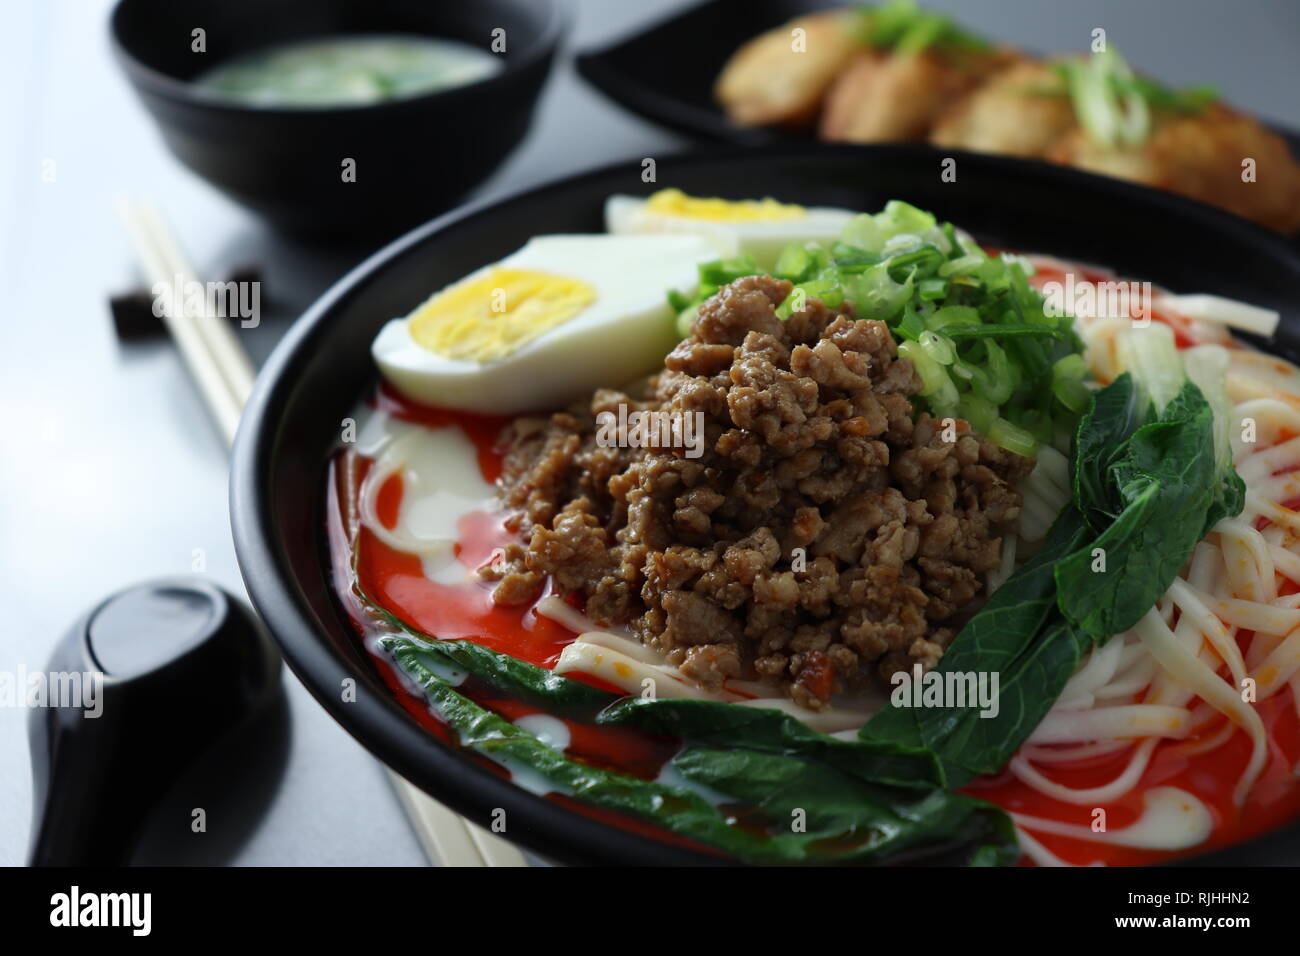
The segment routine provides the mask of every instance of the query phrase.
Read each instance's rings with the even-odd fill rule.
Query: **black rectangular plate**
[[[813,141],[812,133],[733,125],[713,99],[713,85],[733,51],[758,34],[804,14],[841,5],[818,0],[709,0],[605,47],[580,54],[576,59],[578,71],[588,82],[631,112],[681,133],[702,140],[754,146]],[[1294,155],[1300,156],[1300,133],[1266,124],[1286,140]]]

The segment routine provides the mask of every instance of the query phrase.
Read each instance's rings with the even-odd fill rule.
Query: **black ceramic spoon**
[[[129,862],[137,836],[171,784],[217,743],[268,710],[280,692],[280,659],[245,605],[213,585],[194,579],[171,579],[146,583],[114,594],[82,618],[57,646],[46,670],[47,686],[98,687],[98,692],[72,706],[45,706],[33,710],[29,724],[34,781],[31,865],[123,865]]]

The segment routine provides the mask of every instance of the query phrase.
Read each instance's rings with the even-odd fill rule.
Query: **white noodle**
[[[1300,514],[1286,506],[1300,496],[1300,374],[1285,363],[1233,346],[1221,329],[1213,329],[1202,340],[1228,346],[1210,358],[1228,364],[1227,382],[1232,409],[1227,413],[1234,462],[1247,485],[1246,505],[1241,516],[1221,522],[1207,540],[1198,545],[1183,574],[1130,635],[1118,635],[1085,657],[1050,713],[1009,765],[1020,781],[1065,804],[1094,805],[1110,802],[1137,787],[1162,736],[1206,735],[1177,747],[1185,755],[1212,752],[1243,728],[1252,742],[1251,757],[1234,790],[1235,802],[1243,804],[1268,759],[1266,728],[1252,705],[1242,700],[1242,681],[1253,676],[1261,700],[1289,686],[1300,714],[1300,594],[1279,595],[1279,579],[1300,582]],[[1079,322],[1091,366],[1104,382],[1122,371],[1117,339],[1131,326],[1129,320],[1084,317]],[[1090,788],[1068,788],[1039,770],[1115,753],[1133,745],[1138,744],[1110,783]],[[1088,840],[1107,841],[1083,827],[1017,818],[1026,855],[1043,866],[1062,862],[1022,830],[1027,827]],[[1161,309],[1177,308],[1180,300],[1167,296],[1157,302]],[[1244,655],[1238,642],[1238,629],[1247,632]],[[1272,523],[1261,531],[1254,526],[1261,516]],[[1185,709],[1196,697],[1202,701],[1193,712]],[[1217,719],[1223,725],[1206,733]],[[1030,509],[1032,521],[1043,519]]]
[[[1262,771],[1267,757],[1267,733],[1257,712],[1242,700],[1239,693],[1175,639],[1173,634],[1155,614],[1149,613],[1133,628],[1163,667],[1204,700],[1233,720],[1249,734],[1252,740],[1252,754],[1246,770],[1234,791],[1234,798],[1238,805],[1243,803],[1254,781]]]
[[[1149,737],[1141,742],[1135,749],[1123,771],[1110,783],[1097,787],[1078,789],[1068,787],[1052,781],[1037,771],[1029,761],[1020,756],[1013,758],[1010,765],[1012,771],[1019,779],[1045,794],[1058,800],[1079,805],[1098,805],[1110,802],[1123,796],[1137,785],[1146,769],[1159,738]]]
[[[1086,742],[1123,737],[1143,737],[1149,735],[1176,738],[1185,737],[1190,727],[1190,715],[1184,708],[1157,704],[1134,704],[1103,707],[1080,711],[1050,711],[1029,737],[1030,742],[1038,744]]]

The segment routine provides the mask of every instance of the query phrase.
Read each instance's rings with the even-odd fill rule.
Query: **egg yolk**
[[[443,356],[454,359],[488,362],[506,357],[547,331],[571,319],[596,300],[596,292],[589,284],[577,279],[538,271],[497,266],[478,279],[462,283],[437,294],[418,308],[410,317],[409,330],[415,342],[422,347]]]
[[[648,198],[646,208],[648,212],[662,215],[720,222],[777,221],[801,218],[807,215],[807,211],[803,206],[781,203],[771,198],[732,201],[719,198],[692,197],[677,189],[659,190]]]

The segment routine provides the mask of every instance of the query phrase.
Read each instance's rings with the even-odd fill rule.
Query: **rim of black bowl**
[[[470,760],[420,726],[388,692],[379,697],[364,693],[345,705],[339,692],[342,680],[359,676],[353,666],[318,634],[304,592],[286,566],[283,548],[273,530],[270,478],[285,409],[298,386],[297,376],[329,329],[337,307],[380,280],[388,265],[450,227],[492,214],[516,201],[566,190],[619,173],[640,175],[640,160],[614,162],[570,177],[559,178],[502,199],[482,200],[434,219],[384,246],[342,277],[292,325],[260,371],[241,420],[232,455],[230,483],[231,522],[238,562],[248,592],[292,671],[338,723],[387,766],[462,815],[484,822],[487,807],[504,809],[512,821],[511,840],[557,861],[588,864],[735,865],[742,861],[668,841],[638,834],[544,799]],[[1028,176],[1047,177],[1061,186],[1108,192],[1115,201],[1134,200],[1223,234],[1225,239],[1272,245],[1279,256],[1300,263],[1294,251],[1278,237],[1230,214],[1179,196],[1068,168],[984,154],[957,153],[964,163],[1010,164]],[[659,160],[660,171],[691,165],[764,156],[775,160],[815,159],[819,154],[882,151],[904,155],[930,152],[929,147],[798,144],[762,148],[727,146],[683,151]],[[1228,866],[1294,864],[1300,851],[1300,819],[1246,841],[1163,864]],[[329,601],[344,628],[355,629],[332,592]],[[322,448],[322,476],[328,452]]]
[[[573,0],[529,0],[547,6],[548,17],[543,29],[533,37],[518,57],[506,56],[503,70],[470,83],[409,96],[367,104],[310,107],[249,105],[216,95],[199,92],[192,81],[183,80],[149,66],[137,57],[123,40],[118,29],[123,7],[136,0],[117,0],[109,19],[109,34],[114,53],[134,80],[154,94],[179,103],[221,112],[272,117],[338,116],[369,113],[378,109],[404,108],[427,103],[436,99],[446,100],[471,95],[507,82],[515,76],[554,55],[574,18]]]

